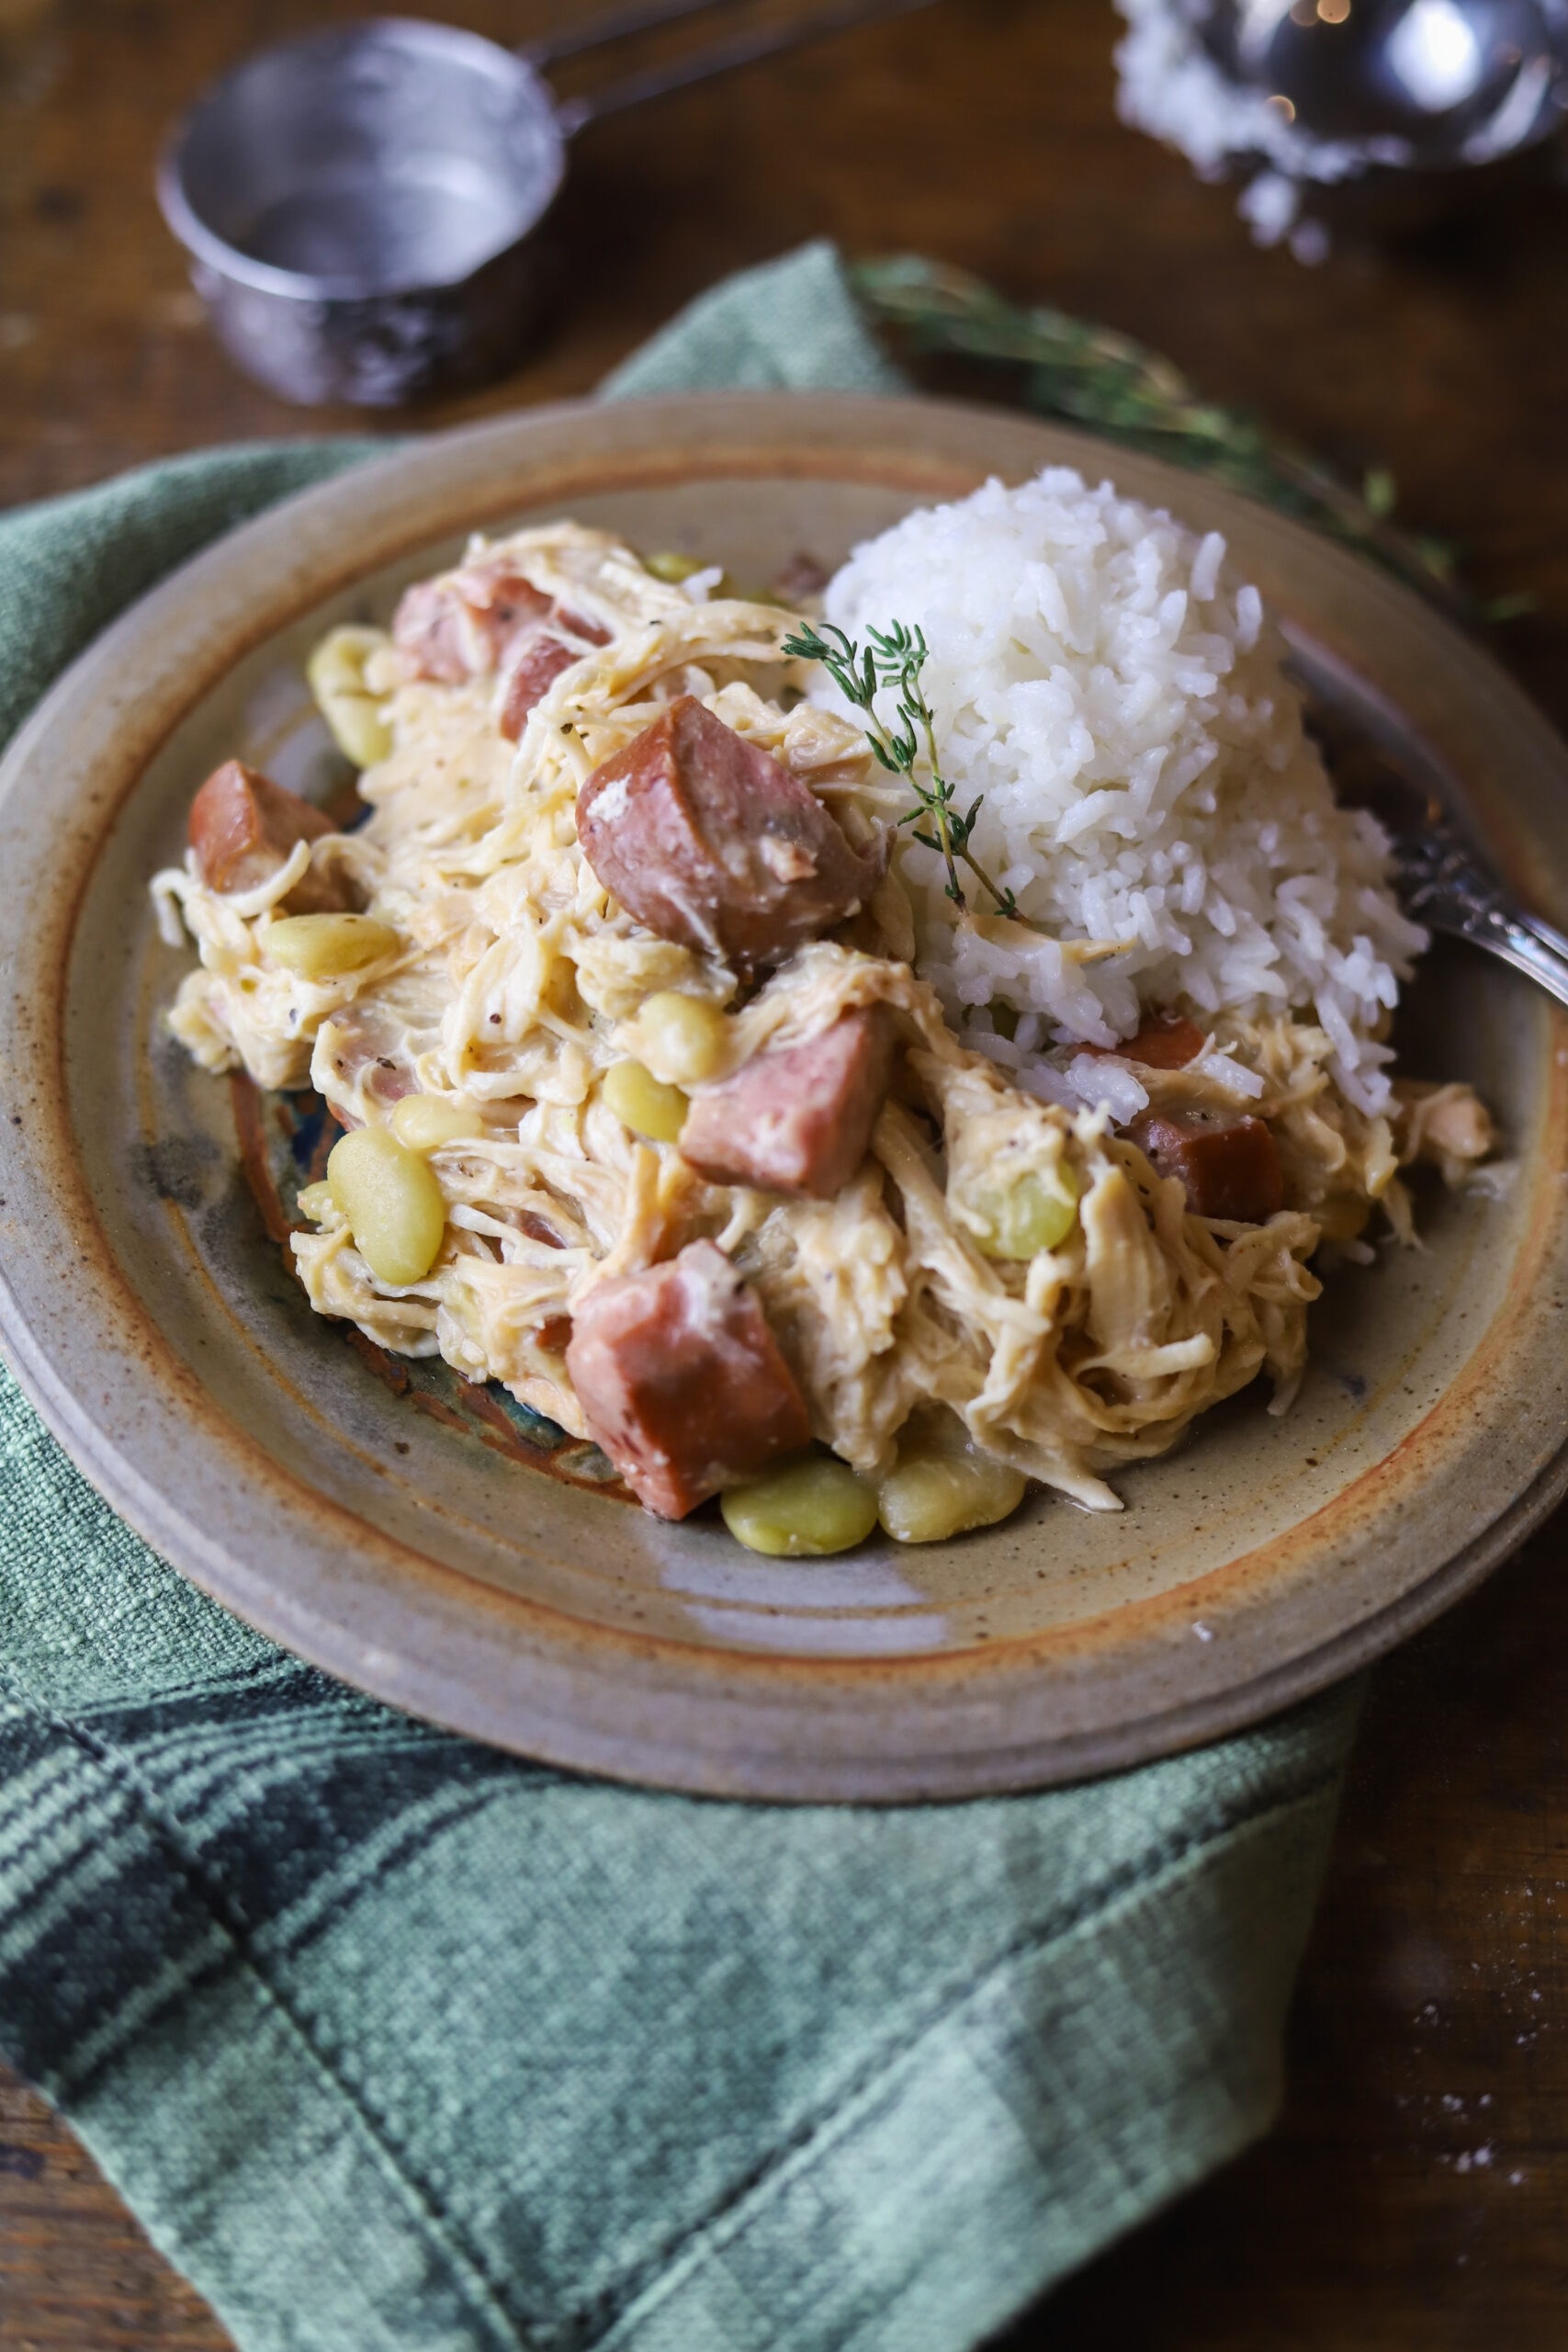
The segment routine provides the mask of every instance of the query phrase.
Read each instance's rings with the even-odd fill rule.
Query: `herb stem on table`
[[[852,706],[862,714],[872,751],[885,771],[904,777],[918,803],[897,823],[917,827],[913,838],[942,857],[948,873],[944,894],[963,912],[967,903],[957,868],[963,862],[1005,916],[1024,923],[1012,892],[998,886],[977,861],[969,843],[984,796],[977,796],[965,812],[956,808],[952,786],[941,773],[934,733],[935,720],[919,679],[929,651],[921,629],[895,621],[887,630],[868,629],[864,651],[844,632],[831,624],[804,625],[782,645],[785,656],[819,662]],[[875,695],[884,689],[895,689],[898,697],[895,722],[886,724],[875,708]],[[931,781],[927,783],[915,770],[922,741]]]
[[[1128,337],[1050,308],[1010,304],[983,280],[954,267],[907,254],[859,262],[849,272],[857,298],[874,322],[901,334],[917,351],[960,355],[983,364],[1010,364],[1025,370],[1024,397],[1035,410],[1100,429],[1131,445],[1156,452],[1301,517],[1360,548],[1450,608],[1474,609],[1454,581],[1454,549],[1436,538],[1397,531],[1390,521],[1397,487],[1386,469],[1373,467],[1359,490],[1341,481],[1312,453],[1265,428],[1248,413],[1208,400],[1169,360]]]

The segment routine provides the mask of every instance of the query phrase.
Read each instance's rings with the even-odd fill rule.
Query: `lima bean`
[[[1077,1187],[1070,1168],[1060,1162],[1050,1173],[1030,1170],[1002,1192],[981,1190],[973,1204],[987,1229],[976,1238],[982,1254],[997,1260],[1029,1260],[1042,1250],[1055,1249],[1066,1238],[1077,1217]]]
[[[393,927],[365,915],[344,912],[286,916],[273,922],[258,936],[267,956],[301,978],[318,980],[339,977],[361,969],[397,951],[400,936]]]
[[[730,1533],[746,1547],[773,1556],[820,1556],[842,1552],[865,1540],[877,1523],[877,1499],[874,1490],[842,1462],[824,1454],[795,1458],[760,1478],[725,1491],[720,1498],[721,1511]]]
[[[356,1247],[378,1281],[398,1288],[420,1281],[429,1272],[440,1250],[446,1215],[440,1188],[426,1160],[383,1128],[363,1127],[342,1136],[329,1157],[327,1177],[333,1201],[349,1226]]]
[[[677,1087],[698,1082],[712,1076],[725,1058],[727,1045],[725,1015],[709,1001],[678,990],[661,990],[648,998],[640,1008],[637,1025],[646,1047]]]
[[[396,1138],[412,1151],[427,1153],[451,1143],[478,1136],[484,1132],[484,1123],[477,1108],[470,1103],[443,1095],[412,1094],[398,1100],[391,1112],[390,1124]]]
[[[1022,1498],[1028,1481],[1008,1465],[973,1453],[948,1453],[917,1448],[910,1451],[881,1485],[877,1509],[883,1528],[897,1541],[909,1544],[942,1541],[969,1530],[993,1524],[1011,1514]]]
[[[628,1059],[615,1063],[605,1074],[603,1091],[607,1106],[633,1133],[650,1140],[673,1143],[679,1137],[689,1107],[687,1098],[680,1089],[661,1083],[638,1061]]]
[[[654,577],[669,584],[679,584],[703,568],[698,560],[672,550],[660,550],[642,558],[645,570]]]
[[[364,667],[370,654],[389,641],[382,631],[367,627],[344,626],[332,631],[315,648],[307,662],[307,677],[313,697],[342,752],[362,770],[388,757],[393,746],[392,735],[382,718],[379,699],[367,690]]]

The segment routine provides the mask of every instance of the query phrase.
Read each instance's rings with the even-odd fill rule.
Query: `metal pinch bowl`
[[[513,51],[456,27],[382,17],[289,42],[250,58],[207,92],[175,130],[161,159],[156,187],[166,221],[192,256],[191,275],[217,336],[242,368],[289,401],[390,406],[500,373],[525,345],[550,278],[544,226],[564,178],[569,139],[600,117],[794,45],[924,5],[926,0],[860,0],[804,21],[757,28],[560,104],[540,75],[541,65],[732,0],[647,0],[596,23]]]
[[[1281,106],[1293,127],[1318,139],[1361,144],[1367,163],[1408,171],[1451,171],[1491,162],[1552,136],[1568,112],[1568,9],[1562,0],[1197,0],[1196,21],[1202,44],[1227,74]]]

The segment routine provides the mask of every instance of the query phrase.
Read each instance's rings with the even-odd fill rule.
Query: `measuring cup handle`
[[[517,46],[514,53],[537,69],[692,15],[736,6],[738,0],[632,0],[632,5],[597,18],[585,28],[570,27]]]
[[[931,4],[931,0],[849,0],[849,4],[829,10],[807,21],[742,34],[702,49],[680,60],[626,76],[558,106],[556,117],[562,133],[568,137],[602,118],[791,48],[882,19],[911,13]],[[639,17],[639,23],[652,24],[705,6],[726,4],[723,0],[666,0],[658,12]]]

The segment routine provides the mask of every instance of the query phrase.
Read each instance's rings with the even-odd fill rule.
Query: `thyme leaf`
[[[864,649],[832,624],[804,624],[782,644],[784,655],[819,663],[862,718],[872,752],[884,770],[905,778],[917,804],[897,821],[901,826],[929,822],[930,831],[915,831],[913,838],[942,857],[947,874],[945,895],[962,911],[967,906],[957,866],[964,864],[1003,914],[1022,922],[1013,893],[998,887],[974,855],[970,837],[985,796],[977,796],[965,812],[956,807],[952,786],[940,770],[933,717],[920,678],[929,651],[921,630],[895,620],[886,630],[868,629]],[[876,709],[876,696],[886,689],[897,695],[895,717],[886,721]],[[922,751],[930,782],[916,768]]]

